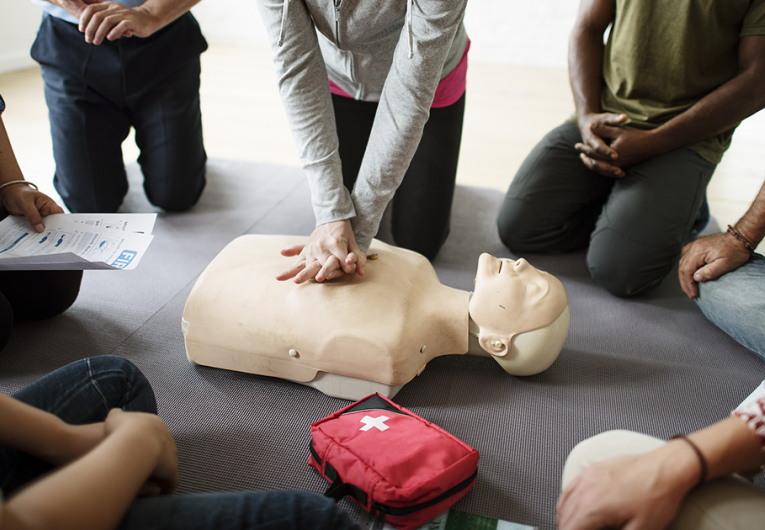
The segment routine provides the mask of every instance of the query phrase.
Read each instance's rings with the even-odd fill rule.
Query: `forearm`
[[[609,25],[613,22],[615,9],[614,3],[604,0],[582,0],[574,27],[569,41],[568,60],[570,83],[577,113],[579,117],[589,113],[601,113],[601,94],[603,83],[603,62],[604,46],[603,42],[604,34]]]
[[[379,104],[352,196],[357,215],[352,221],[354,233],[360,249],[367,250],[377,232],[384,210],[401,184],[420,145],[425,125],[430,118],[431,107],[447,58],[463,54],[467,40],[462,23],[466,2],[459,0],[446,1],[421,1],[414,8],[412,19],[413,34],[417,36],[416,51],[409,55],[409,32],[404,26],[393,55],[393,62],[387,73]]]
[[[603,56],[603,35],[583,27],[574,28],[570,39],[568,63],[569,69],[569,79],[576,110],[578,117],[590,113],[598,113],[602,110],[600,101],[603,82],[602,72]]]
[[[740,42],[739,59],[740,66],[738,75],[709,93],[684,112],[652,131],[665,152],[709,138],[729,130],[736,126],[744,119],[765,107],[765,91],[762,87],[765,83],[765,36],[752,36],[742,38]]]
[[[757,469],[765,463],[765,455],[755,434],[741,418],[730,417],[711,426],[688,435],[687,440],[675,439],[650,453],[637,457],[641,462],[641,469],[655,468],[653,478],[661,487],[665,495],[682,498],[703,481],[707,482],[734,473],[745,473]],[[701,457],[695,452],[693,445],[700,451]]]
[[[699,449],[704,457],[707,467],[707,481],[734,473],[742,473],[758,469],[765,464],[765,454],[756,435],[742,419],[737,417],[731,417],[687,436]]]
[[[56,416],[50,413],[36,408],[19,401],[5,394],[0,394],[0,446],[15,449],[26,453],[52,464],[58,464],[68,460],[71,455],[79,455],[93,447],[86,439],[78,437],[74,431],[76,428],[66,423]],[[94,425],[93,432],[97,431],[98,426]],[[74,446],[86,444],[80,448]]]
[[[0,184],[18,180],[23,180],[24,178],[14,153],[6,130],[1,117],[0,119]]]
[[[315,28],[310,14],[301,2],[292,2],[282,31],[283,2],[279,0],[258,0],[258,6],[271,46],[281,100],[310,187],[312,203],[317,225],[351,218],[356,214],[348,191],[344,186],[334,112],[329,89],[326,67],[320,51]]]
[[[150,21],[150,27],[148,29],[150,34],[155,32],[169,24],[187,12],[201,0],[146,0],[146,2],[134,9],[145,11]]]
[[[3,529],[42,529],[55,528],[60,530],[89,528],[95,530],[114,528],[122,518],[141,487],[153,470],[161,452],[161,447],[158,441],[135,429],[125,429],[114,433],[90,453],[69,465],[33,483],[9,499],[3,507],[2,519]]]
[[[735,225],[736,230],[755,248],[765,237],[765,182],[764,182],[755,199],[745,214]]]

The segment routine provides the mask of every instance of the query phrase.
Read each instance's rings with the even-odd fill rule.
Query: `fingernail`
[[[38,224],[34,226],[34,227],[37,232],[42,232],[44,229],[45,228],[43,224],[41,223]]]

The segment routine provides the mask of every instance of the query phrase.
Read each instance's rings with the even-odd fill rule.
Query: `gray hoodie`
[[[467,0],[257,0],[271,44],[280,93],[310,187],[317,225],[351,218],[357,245],[366,252],[376,232],[384,210],[400,184],[418,146],[438,82],[452,71],[460,61],[467,44],[467,36],[462,23]],[[332,102],[327,76],[338,86],[356,99],[380,102],[353,193],[344,188]]]

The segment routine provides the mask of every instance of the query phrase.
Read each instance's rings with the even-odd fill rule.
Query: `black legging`
[[[402,182],[392,201],[392,234],[397,245],[419,252],[431,260],[435,257],[448,236],[451,211],[462,132],[465,103],[465,93],[459,100],[448,107],[432,108],[419,145]],[[359,101],[347,97],[332,95],[339,141],[339,152],[342,163],[344,184],[351,191],[358,174],[371,131],[378,103]]]
[[[51,271],[0,271],[0,351],[8,343],[13,326],[14,320],[35,320],[53,317],[68,309],[75,301],[79,292],[83,270],[53,270]],[[0,220],[5,218],[8,214],[4,207],[0,206]]]

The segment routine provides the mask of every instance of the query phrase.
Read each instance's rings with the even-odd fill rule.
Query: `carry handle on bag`
[[[414,530],[443,512],[471,490],[477,475],[478,451],[444,430],[376,393],[354,403],[311,425],[311,453],[308,462],[331,484],[325,494],[338,500],[348,495],[375,517],[401,530]]]

